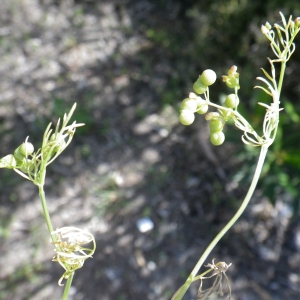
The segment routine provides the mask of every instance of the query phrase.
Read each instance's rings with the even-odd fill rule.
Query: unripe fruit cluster
[[[225,99],[225,100],[223,104],[223,106],[227,107],[228,108],[236,109],[239,103],[239,99],[237,95],[235,94],[229,94]]]
[[[209,124],[210,134],[210,140],[212,144],[218,146],[222,144],[225,140],[225,136],[222,130],[223,130],[224,124],[224,120],[220,117],[212,119]]]
[[[181,104],[181,106],[179,120],[183,125],[190,125],[194,122],[195,118],[195,113],[203,114],[207,112],[208,108],[208,105],[204,99],[202,99],[195,94],[194,93],[190,93],[189,98],[184,99]]]
[[[194,84],[193,88],[196,93],[191,93],[190,92],[189,98],[184,99],[181,104],[179,120],[183,125],[190,125],[194,122],[195,118],[195,113],[204,114],[208,111],[208,105],[206,101],[200,97],[195,94],[202,94],[206,92],[209,86],[213,84],[216,80],[216,74],[213,70],[207,69],[202,73]]]
[[[34,152],[34,146],[29,142],[23,142],[14,152],[14,157],[18,160],[24,160],[22,159],[26,158]]]
[[[214,113],[210,113],[206,115],[206,120],[210,121],[209,127],[210,131],[210,140],[212,144],[217,146],[222,144],[225,140],[225,136],[223,132],[223,129],[226,122],[229,118],[231,118],[232,111],[226,109],[223,110],[219,109],[220,113],[216,112]],[[229,94],[225,99],[224,104],[223,102],[223,107],[232,109],[236,109],[239,103],[239,99],[237,95],[235,94]]]
[[[209,86],[213,84],[216,80],[216,74],[213,70],[209,69],[206,70],[202,72],[204,73],[202,73],[194,84],[193,87],[194,91],[198,94],[202,94],[206,92],[208,87]]]
[[[202,114],[207,113],[209,101],[203,99],[195,94],[204,94],[208,90],[208,86],[212,85],[216,80],[216,73],[212,70],[206,69],[199,77],[193,86],[195,93],[191,93],[190,92],[189,98],[187,98],[182,101],[179,119],[183,125],[189,125],[193,123],[195,118],[195,112]],[[213,112],[206,114],[205,118],[209,122],[210,140],[213,145],[219,146],[225,141],[225,137],[223,130],[225,124],[232,116],[233,118],[234,111],[237,107],[239,103],[239,97],[235,94],[229,94],[226,98],[223,104],[223,109],[219,107],[219,112]],[[226,82],[227,86],[232,88],[239,89],[239,75],[236,66],[232,66],[228,72],[228,76],[223,76],[223,81]],[[208,93],[204,95],[208,98]]]

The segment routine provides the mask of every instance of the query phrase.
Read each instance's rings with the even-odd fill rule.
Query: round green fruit
[[[210,121],[209,128],[210,128],[210,132],[212,133],[216,132],[220,132],[223,128],[223,122],[219,119],[215,120]]]
[[[208,69],[204,71],[203,72],[200,76],[199,78],[202,83],[207,86],[209,86],[213,84],[216,80],[217,77],[215,72],[213,70],[209,69]]]
[[[180,123],[184,125],[191,125],[194,121],[195,120],[195,116],[193,112],[189,110],[182,110],[180,114],[179,119]]]
[[[221,131],[217,132],[215,132],[211,133],[210,138],[211,143],[216,146],[222,145],[225,140],[225,136],[223,132]]]
[[[20,152],[20,147],[17,147],[19,148],[15,149],[13,156],[14,156],[16,160],[21,161],[26,157]]]
[[[181,109],[184,110],[189,110],[195,112],[197,108],[197,101],[195,99],[187,98],[183,100],[181,104]]]
[[[198,96],[196,99],[197,105],[198,107],[202,105],[207,103],[206,100],[205,100]]]
[[[208,110],[208,105],[207,104],[203,104],[198,107],[196,112],[199,114],[205,114]]]
[[[24,142],[26,143],[22,143],[19,147],[20,151],[20,153],[25,157],[32,154],[34,152],[34,148],[33,144],[29,142]]]
[[[199,77],[195,83],[194,82],[193,88],[195,92],[195,93],[200,94],[201,94],[205,93],[207,89],[207,85],[203,84],[203,83],[200,79]]]
[[[235,108],[237,107],[239,103],[239,99],[237,95],[235,94],[231,94],[227,96],[224,102],[224,105],[229,108]]]

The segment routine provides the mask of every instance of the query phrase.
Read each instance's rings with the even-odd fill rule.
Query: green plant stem
[[[280,73],[279,81],[277,90],[278,92],[278,98],[279,96],[280,95],[283,82],[284,75],[285,73],[286,66],[286,62],[285,60],[281,62],[281,66]]]
[[[218,234],[209,245],[204,252],[195,266],[185,283],[175,294],[172,298],[172,300],[181,300],[184,295],[191,284],[194,280],[197,274],[205,261],[211,252],[220,240],[235,223],[239,218],[242,214],[246,208],[254,192],[261,173],[265,158],[268,150],[268,146],[262,145],[258,161],[254,175],[251,184],[247,193],[239,209],[231,219],[226,225]]]
[[[75,272],[72,272],[68,278],[66,283],[63,295],[62,300],[67,300],[68,294],[69,294],[69,290],[71,286],[74,275]]]
[[[56,237],[52,232],[54,231],[53,228],[47,206],[46,200],[45,193],[43,188],[46,174],[46,166],[43,166],[41,171],[40,174],[38,187],[39,191],[39,195],[41,200],[43,211],[43,212],[50,235],[53,243],[57,241]],[[62,300],[67,300],[69,292],[75,272],[71,272],[67,280],[62,298]],[[59,250],[59,246],[56,245],[57,250]]]
[[[43,211],[47,226],[50,233],[51,238],[53,243],[57,242],[56,241],[56,236],[51,233],[54,231],[53,228],[48,210],[46,202],[46,199],[44,191],[43,186],[39,186],[39,194],[42,204]],[[72,283],[73,277],[75,272],[71,272],[71,273],[67,280],[64,291],[62,300],[66,300],[68,296],[70,288]]]
[[[43,211],[43,212],[50,235],[53,242],[57,242],[56,241],[55,235],[52,235],[53,230],[54,232],[50,217],[47,206],[45,194],[43,187],[44,186],[38,186],[39,190],[39,195],[41,200]]]

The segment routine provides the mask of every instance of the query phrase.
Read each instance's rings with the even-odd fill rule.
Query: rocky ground
[[[75,226],[88,230],[94,234],[97,244],[96,252],[75,275],[70,300],[143,299],[168,300],[185,280],[207,245],[237,209],[246,192],[246,186],[241,186],[231,179],[241,163],[236,157],[237,145],[229,142],[217,149],[208,143],[206,123],[200,115],[192,127],[182,127],[178,121],[178,105],[191,89],[193,69],[186,58],[192,45],[178,43],[173,53],[168,52],[165,44],[170,42],[162,29],[166,26],[176,33],[185,32],[185,17],[191,1],[140,1],[120,0],[106,1],[2,0],[0,14],[0,130],[1,136],[0,157],[10,153],[27,137],[38,147],[41,142],[43,132],[49,122],[55,123],[77,101],[74,119],[87,125],[78,130],[70,146],[49,168],[45,188],[50,213],[54,227]],[[227,273],[232,289],[232,300],[300,299],[300,218],[292,219],[292,210],[287,199],[278,198],[274,207],[259,188],[243,216],[218,245],[209,258],[232,264]],[[51,261],[53,250],[44,221],[36,187],[11,170],[1,170],[0,195],[0,300],[31,299],[60,299],[63,289],[56,284],[63,269]],[[196,299],[198,284],[191,287],[185,299]],[[149,230],[144,233],[140,223],[148,220]],[[202,60],[202,66],[207,68],[206,62]]]

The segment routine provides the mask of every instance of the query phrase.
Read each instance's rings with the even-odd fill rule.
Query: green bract
[[[217,132],[215,132],[211,133],[210,138],[211,143],[216,146],[222,145],[225,140],[225,136],[223,132],[221,131]]]
[[[180,120],[181,124],[186,125],[191,125],[194,121],[195,117],[193,112],[189,110],[182,110],[179,117],[179,122]]]
[[[51,135],[50,140],[51,141],[55,142],[56,145],[53,150],[52,155],[53,155],[60,150],[66,149],[64,148],[68,145],[67,144],[64,138],[61,134],[57,133],[56,135],[55,133]]]
[[[239,87],[238,80],[237,78],[231,77],[233,78],[228,78],[226,81],[226,85],[230,88],[232,88]]]
[[[193,87],[194,91],[198,94],[202,94],[206,92],[207,88],[207,85],[203,84],[203,83],[200,79],[199,77],[195,83],[194,83]]]
[[[197,101],[195,99],[187,98],[183,100],[181,104],[181,109],[184,110],[189,110],[195,112],[197,108]]]
[[[207,86],[209,86],[213,84],[216,80],[216,74],[213,70],[209,69],[206,70],[202,72],[204,73],[201,74],[199,78],[202,83]]]
[[[229,70],[227,75],[222,76],[222,81],[226,83],[226,84],[229,88],[233,88],[240,89],[239,82],[239,73],[235,72],[237,71],[237,67],[236,66],[232,66]]]
[[[235,108],[237,107],[239,103],[239,99],[237,95],[235,94],[231,94],[227,96],[225,100],[224,105],[229,108]]]

